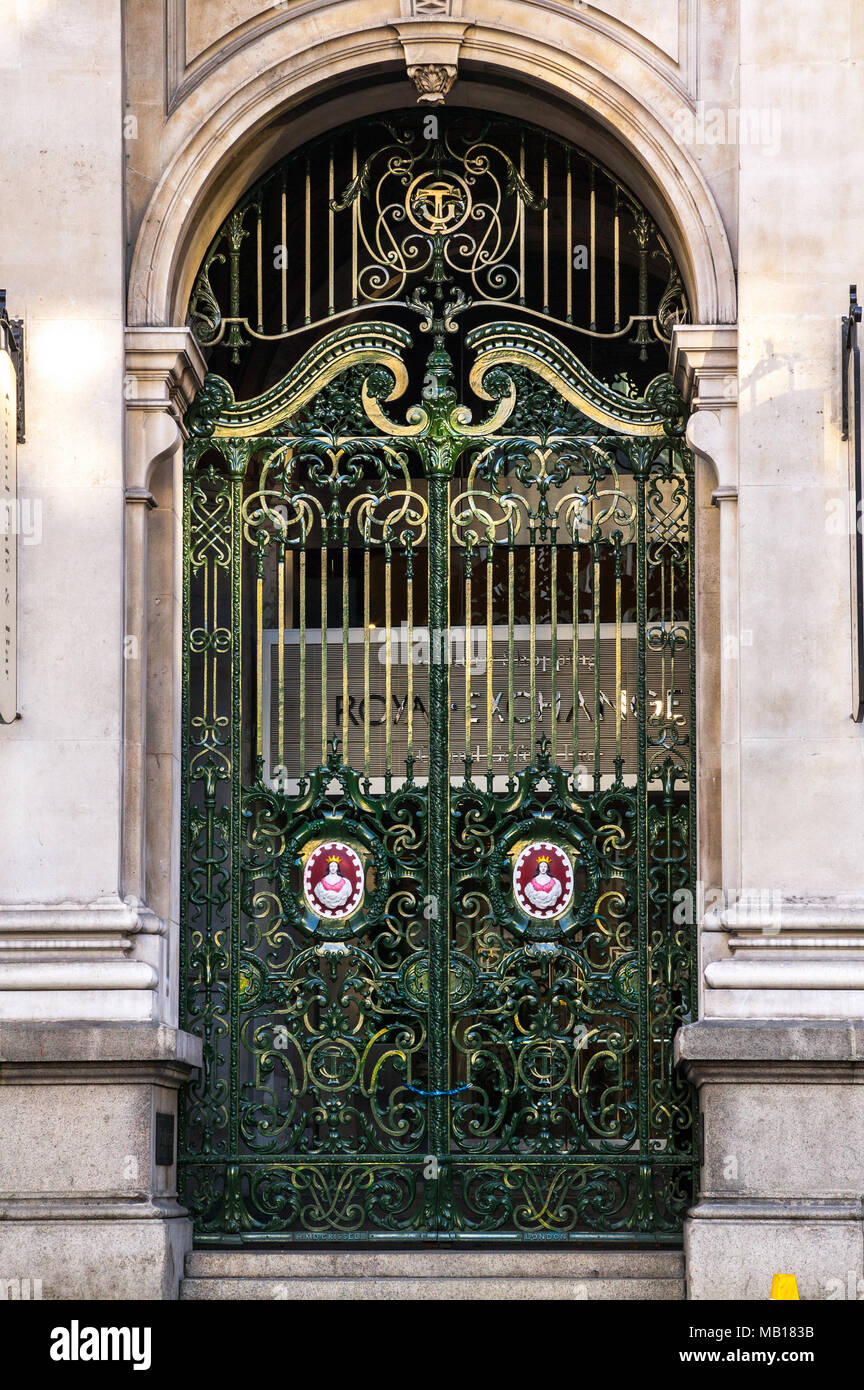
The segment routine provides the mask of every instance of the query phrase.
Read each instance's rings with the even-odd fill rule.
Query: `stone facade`
[[[446,101],[524,116],[592,150],[639,194],[667,235],[686,277],[693,321],[674,332],[670,368],[693,408],[687,437],[699,460],[699,801],[701,1017],[678,1036],[679,1061],[700,1089],[705,1137],[701,1195],[687,1226],[687,1281],[692,1298],[766,1298],[772,1271],[795,1269],[803,1297],[822,1298],[864,1276],[860,1162],[864,995],[864,733],[852,719],[848,448],[841,438],[839,334],[850,282],[863,277],[864,187],[856,165],[864,12],[857,0],[822,7],[809,0],[605,0],[573,6],[534,0],[305,0],[67,0],[62,27],[43,0],[18,0],[0,33],[5,94],[0,263],[11,314],[25,322],[27,435],[19,450],[19,494],[36,508],[40,530],[19,545],[19,720],[0,729],[0,1061],[5,1143],[0,1180],[0,1276],[42,1278],[46,1297],[129,1295],[174,1298],[191,1238],[167,1165],[155,1163],[156,1114],[175,1114],[177,1088],[201,1060],[197,1041],[178,1031],[180,521],[178,474],[184,412],[205,370],[184,318],[193,277],[211,236],[242,191],[279,157],[331,125],[452,86]]]

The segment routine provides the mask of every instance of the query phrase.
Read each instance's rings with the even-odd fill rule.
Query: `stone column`
[[[675,1052],[699,1093],[701,1132],[700,1196],[684,1229],[689,1298],[767,1300],[773,1273],[795,1273],[802,1300],[864,1298],[862,1198],[864,1186],[864,1021],[729,1019],[705,1018],[679,1032]]]
[[[187,1251],[191,1248],[191,1224],[176,1197],[176,1091],[202,1059],[200,1040],[157,1023],[0,1023],[0,1232],[0,1274],[5,1279],[40,1281],[44,1299],[176,1299]]]
[[[704,968],[716,943],[704,933],[703,904],[711,889],[737,891],[740,880],[739,785],[740,780],[739,711],[738,539],[737,516],[738,470],[737,367],[737,327],[730,325],[679,325],[674,329],[670,363],[675,382],[691,409],[686,439],[696,458],[697,553],[696,635],[698,766],[697,800],[699,832],[697,893],[691,916],[699,924],[700,982],[700,1011],[704,1011]]]
[[[174,1024],[177,1020],[176,969],[179,947],[179,873],[182,593],[182,470],[183,416],[204,377],[205,363],[188,328],[126,328],[126,581],[122,870],[125,897],[162,922],[166,959],[153,961],[159,972],[159,1018]]]
[[[176,1298],[192,1227],[176,1196],[177,1089],[201,1063],[201,1040],[176,1029],[178,992],[179,786],[183,415],[204,375],[204,363],[187,329],[127,329],[125,390],[126,408],[123,681],[123,789],[119,892],[89,903],[0,904],[0,1232],[0,1277],[40,1280],[43,1298]]]
[[[718,624],[699,631],[700,729],[699,759],[700,881],[693,913],[699,929],[700,1019],[678,1033],[675,1055],[698,1091],[701,1162],[700,1193],[685,1230],[689,1297],[767,1300],[774,1272],[795,1273],[802,1299],[861,1297],[864,1292],[862,1201],[864,1170],[860,1141],[864,1108],[864,897],[858,892],[803,892],[776,871],[770,833],[762,850],[748,831],[762,798],[765,824],[790,821],[766,787],[753,752],[743,744],[742,725],[760,726],[758,646],[773,641],[793,647],[799,590],[790,585],[789,604],[759,594],[759,570],[777,563],[790,538],[770,529],[741,531],[739,457],[742,436],[753,449],[737,400],[736,329],[684,326],[675,329],[671,368],[692,409],[687,438],[697,457],[711,463],[715,475],[712,499],[721,512],[715,552],[698,554],[699,620],[705,616],[705,592],[719,575]],[[804,856],[808,834],[819,830],[802,819],[797,831]],[[772,699],[771,671],[762,669],[761,690],[766,702]],[[817,764],[805,762],[806,742],[802,729],[802,765],[817,776]],[[719,768],[720,813],[711,787]],[[719,719],[712,719],[711,700],[719,699]]]

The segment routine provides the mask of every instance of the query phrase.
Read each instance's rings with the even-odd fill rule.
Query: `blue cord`
[[[473,1083],[465,1083],[464,1085],[448,1090],[441,1090],[429,1091],[414,1087],[408,1083],[404,1083],[407,1089],[423,1097],[441,1097],[456,1094],[469,1088]]]

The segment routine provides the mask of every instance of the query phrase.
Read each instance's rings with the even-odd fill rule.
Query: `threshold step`
[[[330,1301],[389,1301],[451,1300],[520,1301],[543,1300],[572,1301],[623,1300],[678,1301],[684,1298],[683,1281],[667,1279],[648,1280],[632,1279],[593,1280],[502,1278],[490,1277],[468,1278],[294,1279],[185,1279],[181,1286],[181,1299],[187,1301],[241,1300]]]
[[[365,1249],[356,1251],[193,1251],[187,1259],[186,1276],[181,1285],[181,1299],[189,1301],[274,1299],[292,1301],[509,1300],[639,1300],[672,1301],[684,1299],[684,1263],[681,1251],[473,1250],[386,1251]]]
[[[585,1250],[505,1248],[478,1250],[431,1249],[387,1250],[365,1248],[358,1250],[193,1250],[187,1258],[185,1273],[190,1278],[224,1277],[247,1278],[349,1278],[365,1277],[420,1278],[466,1276],[579,1278],[680,1278],[684,1277],[684,1259],[681,1250]]]

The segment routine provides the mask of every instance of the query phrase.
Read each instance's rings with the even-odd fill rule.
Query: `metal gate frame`
[[[692,460],[684,444],[685,409],[667,377],[635,400],[595,379],[556,335],[518,321],[487,322],[466,335],[472,390],[491,404],[478,425],[458,400],[446,341],[466,303],[457,290],[444,299],[446,230],[431,232],[431,269],[412,306],[430,340],[422,400],[397,423],[389,406],[407,390],[411,335],[392,321],[353,324],[328,331],[271,390],[238,404],[225,380],[209,375],[187,419],[184,516],[183,1026],[204,1038],[204,1073],[188,1093],[179,1135],[181,1190],[202,1242],[338,1240],[578,1240],[677,1243],[694,1182],[693,1095],[672,1069],[673,1032],[696,1011],[688,894],[695,877]],[[265,586],[271,574],[284,620],[286,555],[295,552],[302,577],[311,550],[342,552],[342,687],[347,692],[347,529],[362,515],[368,557],[376,525],[387,568],[385,790],[375,793],[369,780],[368,577],[363,770],[347,756],[347,703],[342,703],[343,750],[327,709],[328,564],[321,562],[321,758],[314,762],[302,711],[299,784],[289,793],[265,774],[263,711]],[[573,744],[569,760],[558,745],[554,678],[550,734],[535,741],[535,665],[530,670],[530,758],[517,768],[513,753],[513,541],[519,472],[539,497],[527,520],[533,580],[537,545],[572,554]],[[505,788],[492,772],[491,674],[486,683],[486,769],[476,772],[467,740],[462,783],[452,776],[450,641],[453,553],[465,556],[466,656],[475,564],[487,582],[487,655],[492,656],[494,558],[503,548],[509,567],[510,750]],[[414,777],[412,746],[399,776],[391,763],[391,557],[399,551],[409,576],[424,553],[428,567],[428,781]],[[502,1014],[511,1033],[520,1031],[518,989],[536,992],[534,1013],[564,1012],[570,1032],[593,1013],[619,1022],[589,1031],[585,1067],[610,1071],[611,1084],[575,1082],[582,1039],[569,1051],[553,1027],[499,1046],[512,1059],[510,1081],[481,1086],[476,1075],[496,1067],[495,1046],[470,1043],[466,1012]],[[517,896],[514,863],[527,838],[564,857],[580,878],[564,915],[538,920]],[[594,771],[577,768],[578,558],[585,550],[594,569]],[[317,917],[303,882],[310,855],[332,844],[357,857],[362,909],[355,918]],[[599,664],[601,559],[615,573],[615,776],[601,776]],[[623,554],[636,551],[636,768],[625,767],[621,670]],[[357,989],[327,1043],[305,1004],[326,1014],[352,968],[398,920],[402,958]],[[487,962],[456,945],[450,919],[478,913],[477,899],[506,947]],[[688,718],[675,711],[666,683],[676,659],[686,664]],[[418,924],[421,905],[432,904],[426,937],[409,950],[407,921]],[[661,699],[650,712],[648,662],[662,663]],[[605,933],[609,956],[592,970],[586,942]],[[686,587],[686,622],[666,590],[666,574]],[[394,1008],[400,1021],[385,1046],[374,1026]],[[557,577],[552,584],[552,670],[557,670]],[[284,719],[284,634],[279,626],[279,720]],[[649,613],[649,570],[662,582],[659,612]],[[274,1019],[292,1021],[291,1047],[280,1048]],[[465,659],[465,733],[470,727],[470,663]],[[305,697],[306,625],[301,615],[300,660]],[[493,1127],[482,1118],[497,1106],[504,1119]],[[535,657],[534,592],[531,588],[531,654]]]

